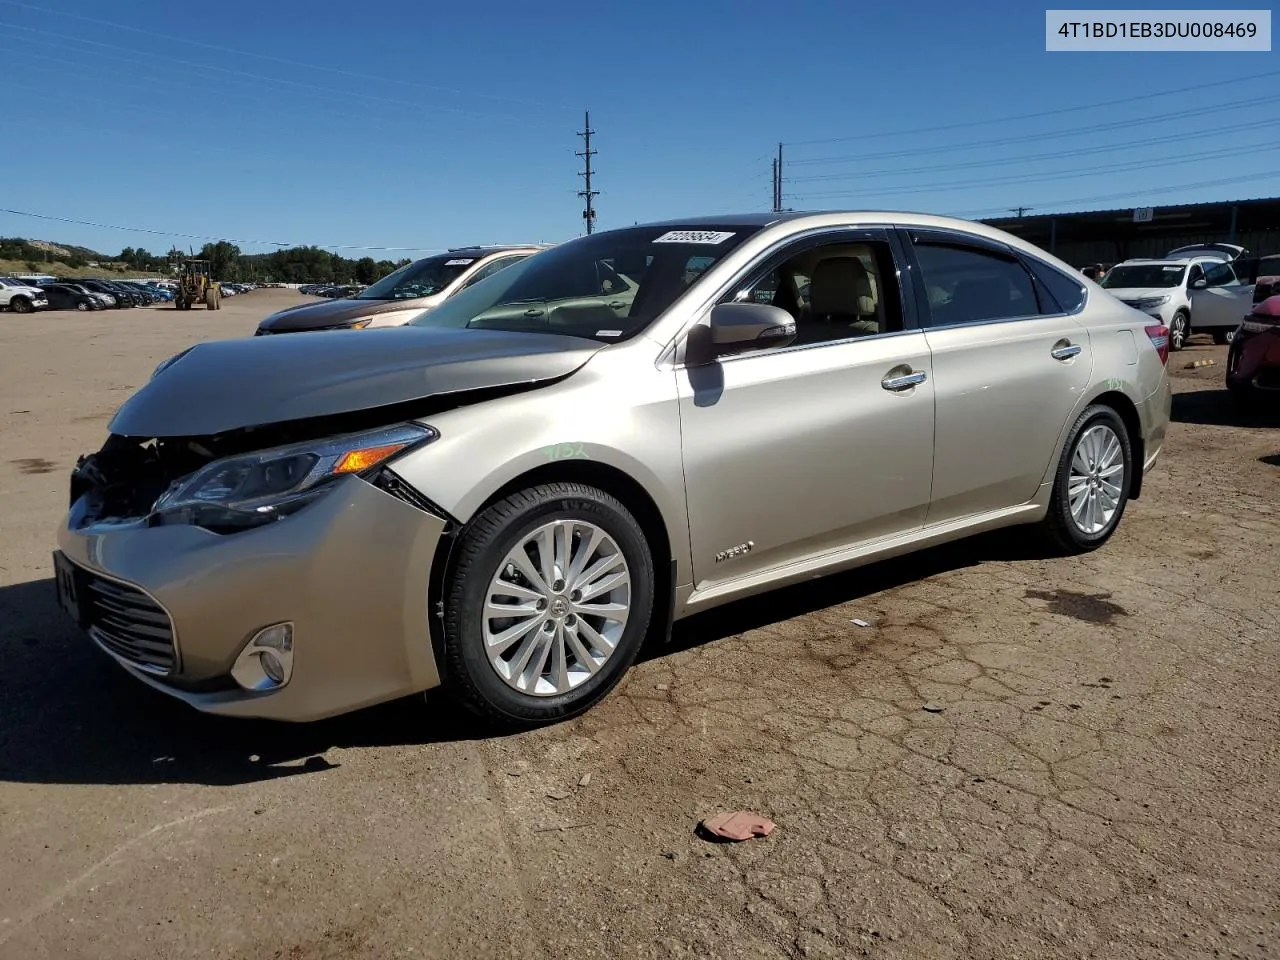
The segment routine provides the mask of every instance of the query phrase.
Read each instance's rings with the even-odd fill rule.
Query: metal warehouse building
[[[1185,205],[1079,212],[990,219],[982,221],[1027,240],[1079,267],[1095,263],[1109,264],[1132,258],[1162,256],[1176,247],[1204,242],[1225,242],[1241,244],[1257,255],[1280,253],[1280,197]]]

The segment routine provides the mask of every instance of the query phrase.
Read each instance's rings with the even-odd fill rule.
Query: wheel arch
[[[434,555],[428,587],[429,618],[433,651],[442,679],[445,666],[443,652],[443,596],[456,560],[456,544],[471,520],[480,515],[491,505],[523,489],[553,483],[577,483],[593,487],[616,498],[632,513],[644,534],[650,548],[655,577],[650,639],[659,628],[665,641],[669,636],[673,622],[677,580],[675,552],[667,525],[654,497],[640,482],[618,467],[597,460],[570,459],[539,465],[512,477],[489,494],[471,513],[466,523],[451,517]]]
[[[1129,499],[1136,500],[1140,498],[1144,476],[1143,465],[1145,461],[1145,444],[1142,431],[1141,420],[1136,406],[1127,394],[1115,389],[1104,391],[1091,399],[1086,406],[1104,405],[1112,408],[1118,414],[1128,431],[1133,460],[1132,478]]]
[[[1078,401],[1063,424],[1054,453],[1044,477],[1042,483],[1052,482],[1072,428],[1083,412],[1091,406],[1102,405],[1112,408],[1122,420],[1129,435],[1134,467],[1129,498],[1136,501],[1140,497],[1144,480],[1143,467],[1145,460],[1145,442],[1137,406],[1131,397],[1121,388],[1123,384],[1113,380],[1099,383]]]

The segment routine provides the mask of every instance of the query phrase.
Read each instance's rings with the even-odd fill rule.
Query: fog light
[[[231,672],[233,679],[244,689],[255,691],[267,691],[281,688],[290,681],[293,664],[293,624],[288,622],[269,626],[259,631],[249,642],[236,660]]]

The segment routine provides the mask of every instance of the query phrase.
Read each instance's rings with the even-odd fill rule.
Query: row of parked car
[[[41,310],[76,310],[83,311],[144,306],[174,298],[170,290],[141,281],[111,280],[103,278],[33,278],[0,277],[0,308],[17,313],[29,313]]]
[[[156,280],[118,280],[102,278],[14,277],[0,276],[0,308],[17,313],[28,313],[44,310],[70,310],[87,311],[147,306],[174,300],[176,286],[172,281]],[[257,284],[221,283],[222,296],[227,297],[257,289]]]

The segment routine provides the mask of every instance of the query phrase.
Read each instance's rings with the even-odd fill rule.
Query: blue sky
[[[0,208],[166,232],[159,236],[0,214],[0,234],[78,242],[110,253],[134,245],[161,252],[186,234],[250,241],[435,249],[475,242],[562,240],[582,231],[577,130],[588,107],[596,134],[599,229],[667,217],[769,208],[771,153],[784,141],[786,204],[798,208],[886,208],[990,216],[1022,204],[1041,212],[1277,195],[1280,191],[1280,58],[1272,53],[1046,53],[1043,6],[1022,2],[853,4],[831,0],[793,0],[781,5],[703,0],[621,3],[494,0],[466,5],[403,0],[358,4],[328,0],[224,0],[212,5],[135,0],[0,0],[7,107],[0,113]],[[1017,120],[1006,119],[1193,86],[1198,90]],[[246,253],[275,249],[271,243],[241,242]],[[1184,185],[1235,178],[1240,182],[1178,189]],[[1269,72],[1272,77],[1213,85]]]

